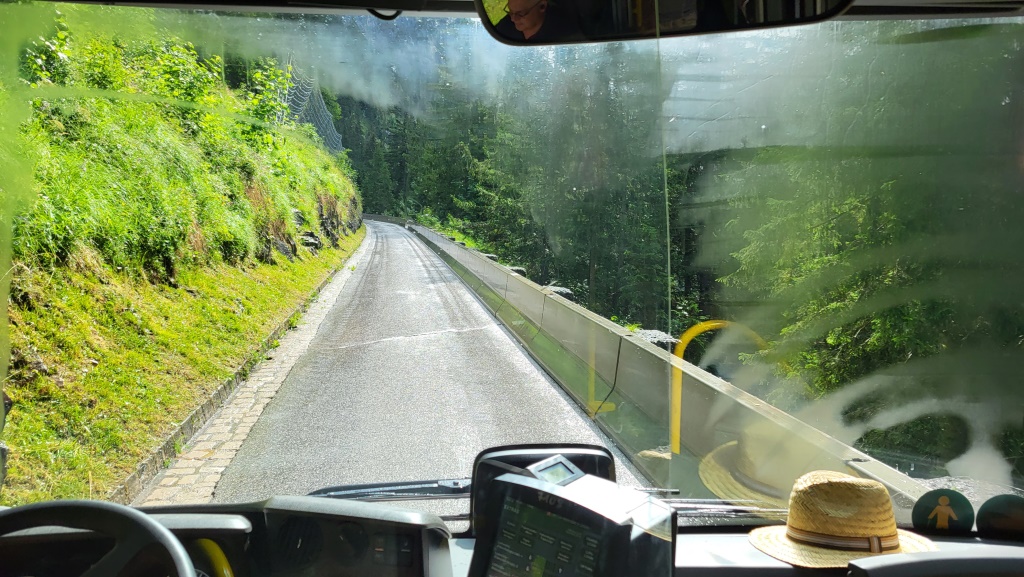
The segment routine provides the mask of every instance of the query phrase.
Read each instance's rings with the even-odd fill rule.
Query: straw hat
[[[797,478],[808,472],[821,469],[846,470],[844,463],[798,435],[769,420],[762,420],[742,430],[737,441],[726,443],[706,455],[699,465],[699,475],[704,485],[720,498],[731,502],[756,501],[782,510],[787,507],[791,487]]]
[[[897,529],[889,493],[881,483],[831,471],[814,471],[799,478],[793,487],[789,502],[789,511],[786,525],[757,528],[748,535],[752,545],[768,555],[796,566],[816,568],[845,568],[849,561],[873,555],[933,551],[937,549],[930,540],[907,531]]]

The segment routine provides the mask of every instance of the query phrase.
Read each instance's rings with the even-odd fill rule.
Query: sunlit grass
[[[7,172],[0,186],[0,219],[14,235],[6,245],[0,237],[0,256],[14,261],[0,279],[13,279],[10,306],[11,370],[2,385],[17,403],[3,432],[11,453],[9,477],[0,492],[2,505],[54,498],[105,497],[193,410],[258,351],[262,343],[354,249],[363,233],[341,237],[341,246],[315,255],[298,245],[300,232],[315,232],[327,242],[355,226],[361,204],[345,157],[325,150],[310,126],[298,126],[284,118],[287,67],[273,60],[254,58],[234,91],[226,86],[223,55],[203,53],[156,23],[155,11],[114,11],[101,7],[3,7],[0,16],[6,53],[20,55],[16,66],[0,65],[0,105],[4,109],[0,158]],[[22,203],[12,207],[12,185]],[[0,355],[5,351],[5,334],[0,329]]]
[[[102,498],[122,481],[192,410],[257,351],[258,346],[277,326],[287,322],[296,308],[360,244],[365,228],[356,234],[342,239],[339,249],[328,249],[315,256],[303,249],[296,261],[238,267],[225,265],[181,270],[178,288],[126,276],[86,254],[78,256],[75,266],[55,272],[23,271],[19,282],[35,295],[31,308],[12,308],[10,335],[20,358],[6,390],[17,402],[4,433],[12,452],[8,479],[0,494],[0,503],[10,505],[55,498]]]

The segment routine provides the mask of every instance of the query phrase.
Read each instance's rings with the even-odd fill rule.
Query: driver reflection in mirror
[[[580,31],[575,13],[560,4],[556,5],[549,0],[509,0],[504,9],[506,15],[494,26],[501,37],[512,40],[526,40],[540,42],[581,39]]]

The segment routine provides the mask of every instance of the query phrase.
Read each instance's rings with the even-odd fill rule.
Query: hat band
[[[900,543],[898,534],[886,536],[854,537],[837,536],[807,531],[787,526],[786,534],[792,540],[809,545],[833,549],[852,551],[864,551],[874,553],[896,550],[900,548]]]

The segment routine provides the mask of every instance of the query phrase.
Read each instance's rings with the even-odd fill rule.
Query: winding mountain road
[[[370,221],[364,245],[348,264],[344,282],[301,356],[297,358],[216,484],[212,500],[219,502],[251,501],[279,494],[304,494],[322,487],[343,484],[469,477],[474,456],[485,447],[518,442],[584,442],[613,446],[548,376],[544,373],[439,257],[402,226]],[[635,474],[618,458],[619,481],[637,485]]]

